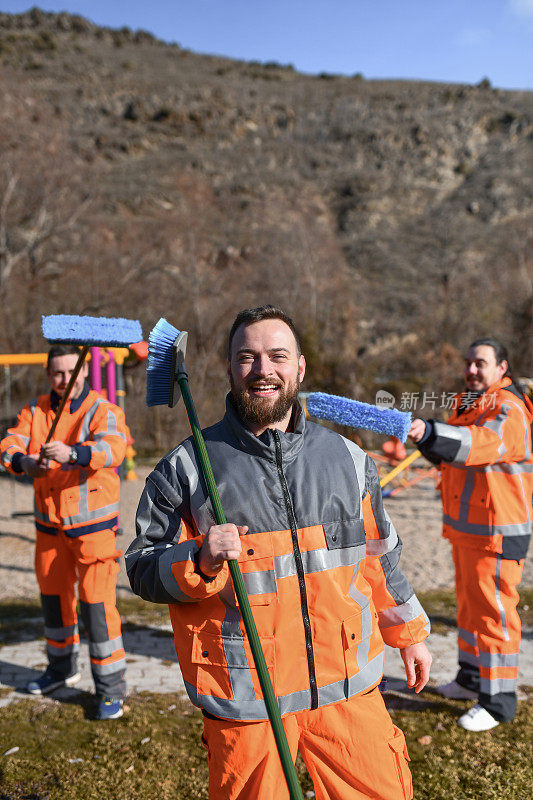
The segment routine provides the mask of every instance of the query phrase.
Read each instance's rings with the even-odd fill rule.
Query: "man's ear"
[[[89,367],[87,362],[85,361],[82,368],[82,374],[84,378],[87,378],[89,373]]]
[[[508,361],[504,360],[497,365],[501,372],[500,377],[500,379],[504,376],[508,369]]]
[[[306,366],[305,357],[301,354],[298,360],[298,373],[299,383],[301,384],[303,381],[305,376],[305,372]]]

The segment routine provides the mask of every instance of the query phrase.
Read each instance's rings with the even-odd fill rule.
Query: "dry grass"
[[[79,800],[143,800],[157,796],[158,800],[198,800],[207,798],[207,758],[199,739],[202,725],[201,715],[180,695],[143,694],[129,699],[129,709],[122,719],[110,722],[96,722],[91,719],[94,700],[90,694],[80,693],[71,704],[29,699],[4,708],[0,721],[0,800]],[[391,697],[393,719],[406,732],[417,800],[527,800],[533,777],[529,750],[532,733],[531,702],[521,704],[516,721],[480,735],[467,735],[454,724],[462,705],[443,700],[420,704],[420,708],[403,708],[397,697]],[[305,769],[299,761],[298,768],[304,792],[313,790]],[[2,755],[17,745],[18,750],[10,755]]]
[[[140,694],[130,698],[124,719],[104,723],[94,721],[94,696],[81,691],[68,702],[29,699],[4,707],[0,716],[0,800],[92,800],[143,800],[157,796],[158,800],[193,800],[207,797],[207,758],[199,739],[203,718],[181,695]],[[454,724],[465,705],[425,693],[419,698],[390,693],[384,696],[394,720],[404,731],[408,742],[416,800],[527,800],[533,778],[529,747],[533,736],[533,697],[520,704],[516,720],[483,734],[467,734]],[[34,601],[1,604],[5,639],[14,640],[34,625],[40,610]],[[126,625],[166,622],[167,607],[152,606],[134,598],[120,602],[120,611]],[[454,624],[455,604],[452,592],[431,592],[421,598],[434,622],[447,628]],[[521,591],[520,609],[523,622],[530,625],[533,589]],[[304,793],[312,790],[311,782],[301,761],[297,764]],[[3,755],[14,747],[20,748],[10,755]]]

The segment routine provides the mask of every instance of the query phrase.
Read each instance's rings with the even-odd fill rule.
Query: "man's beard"
[[[279,396],[272,405],[259,397],[251,397],[246,388],[236,389],[232,376],[230,376],[230,386],[240,417],[245,424],[266,427],[274,423],[281,422],[297,400],[300,385],[296,382],[285,385],[278,384],[280,391]]]

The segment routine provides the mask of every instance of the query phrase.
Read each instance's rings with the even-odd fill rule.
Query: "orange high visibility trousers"
[[[313,782],[316,800],[412,800],[412,784],[404,735],[392,722],[379,692],[376,688],[365,694],[314,710],[289,714],[282,718],[293,760],[300,751]],[[289,794],[270,722],[241,722],[204,717],[204,731],[202,740],[208,751],[209,765],[209,800],[289,800]]]
[[[125,675],[125,655],[122,642],[120,617],[116,607],[116,578],[119,571],[117,560],[122,552],[116,549],[116,539],[114,530],[99,531],[71,538],[60,529],[52,533],[36,532],[35,570],[41,593],[49,669],[61,678],[76,672],[79,641],[75,586],[77,581],[81,615],[88,635],[91,669],[97,694],[121,698],[126,694]]]
[[[521,637],[521,626],[517,608],[519,597],[517,586],[521,579],[524,561],[503,559],[499,554],[480,551],[454,544],[452,548],[456,575],[458,644],[459,662],[466,680],[458,679],[463,683],[468,683],[469,672],[472,685],[467,687],[480,692],[480,703],[499,720],[512,719],[516,709],[516,690],[518,678],[518,661]]]

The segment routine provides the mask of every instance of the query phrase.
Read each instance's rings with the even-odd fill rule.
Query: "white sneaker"
[[[452,680],[451,682],[436,687],[436,692],[445,697],[451,699],[463,700],[476,699],[478,698],[478,693],[468,689],[458,684],[456,680]]]
[[[457,724],[461,727],[469,731],[478,732],[489,730],[499,725],[499,721],[494,718],[487,710],[478,704],[477,704],[464,714],[457,720]]]

